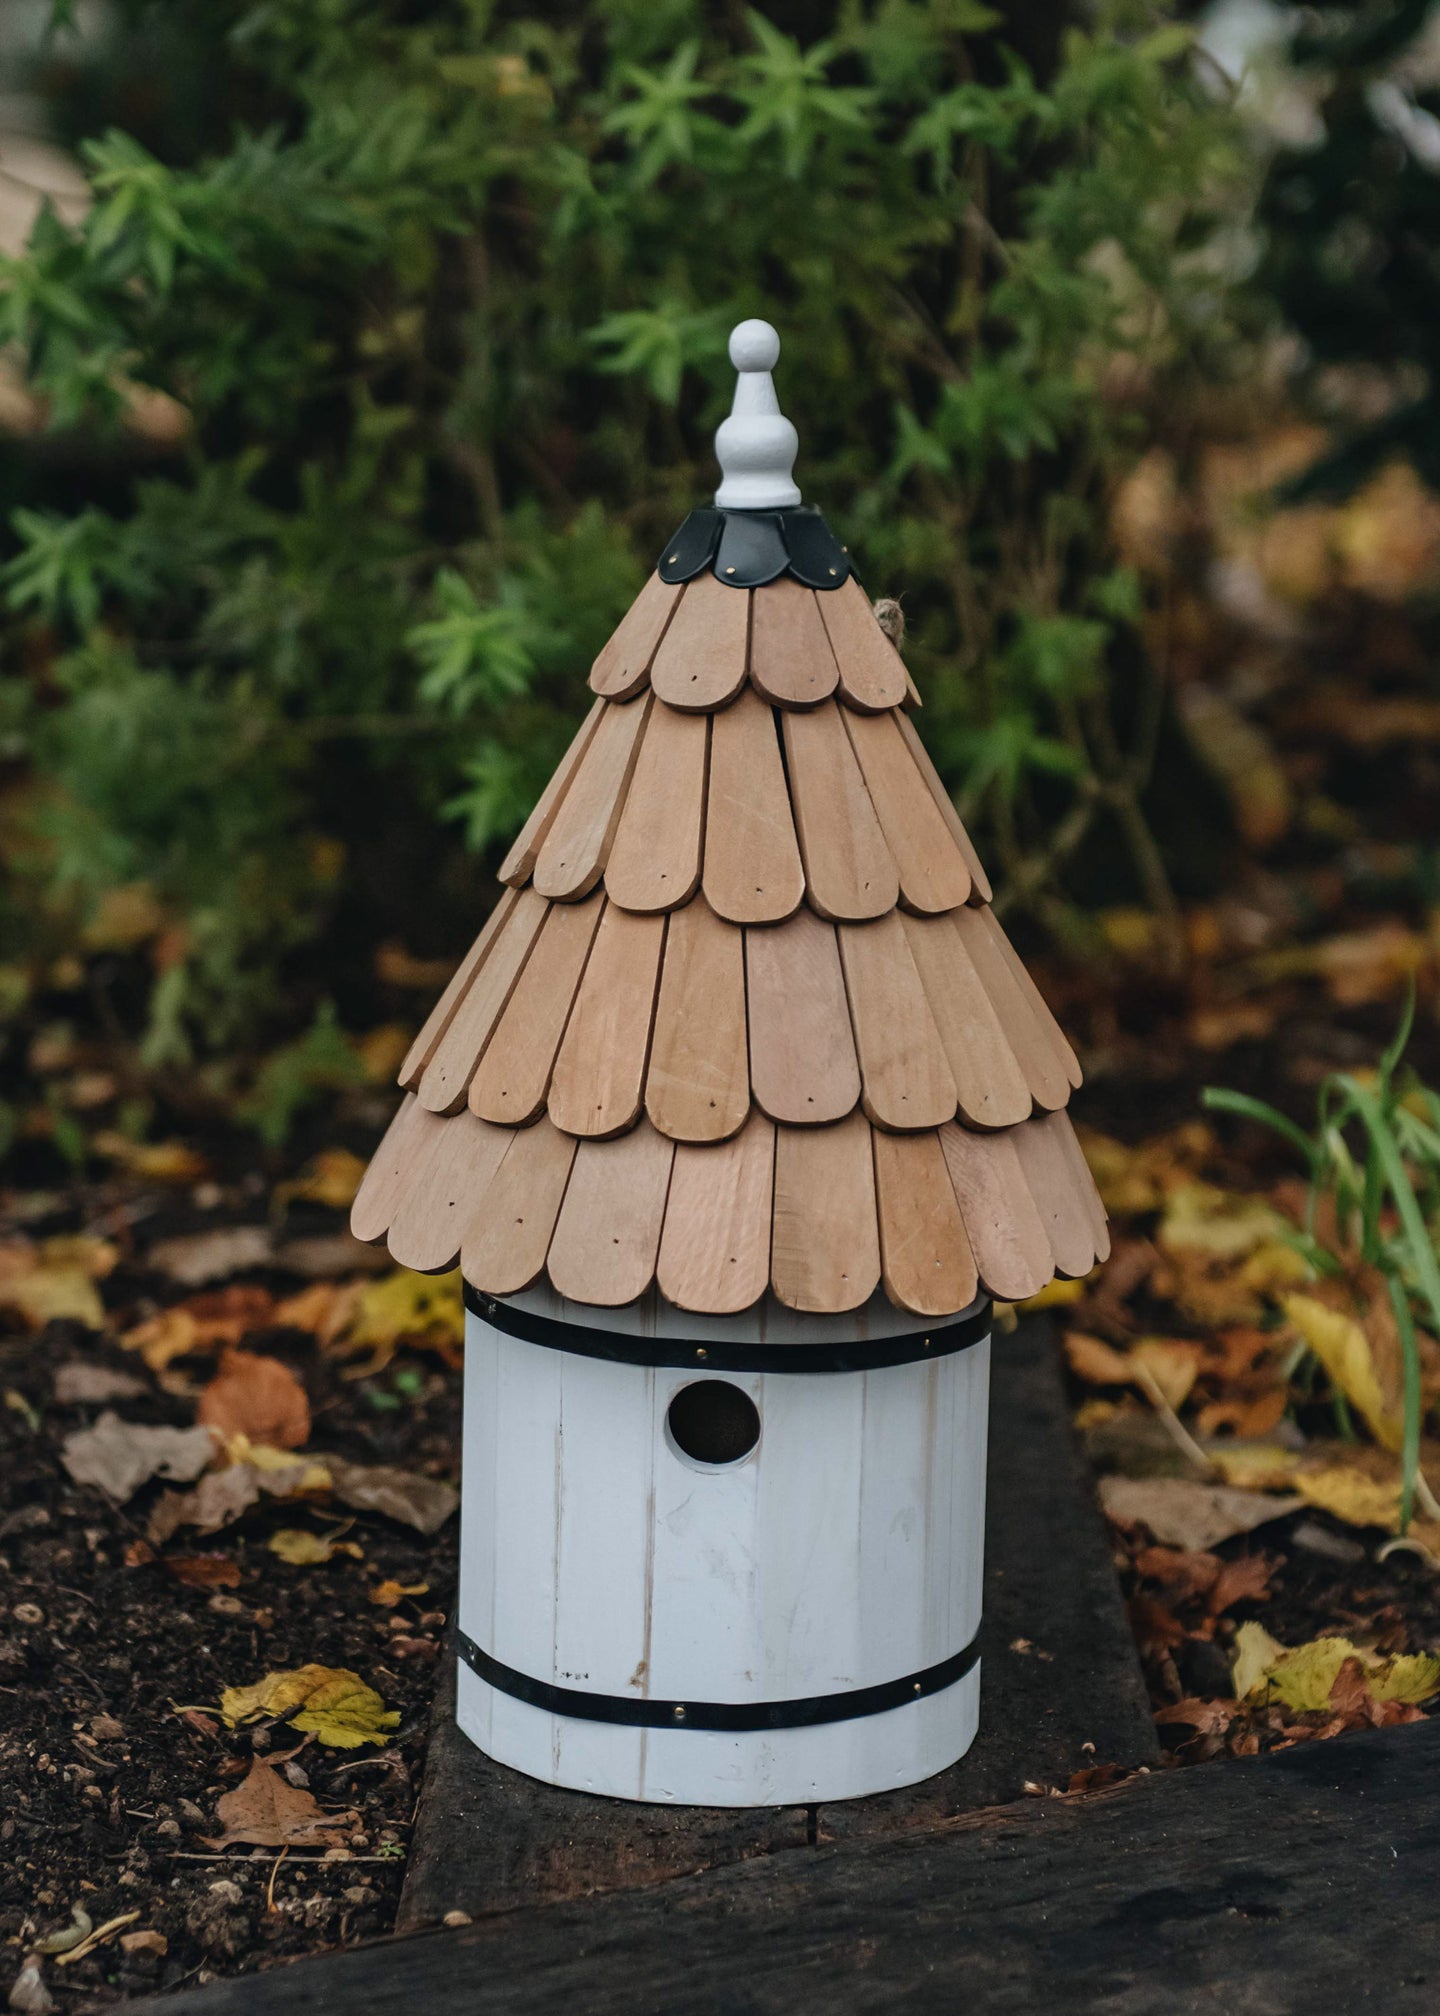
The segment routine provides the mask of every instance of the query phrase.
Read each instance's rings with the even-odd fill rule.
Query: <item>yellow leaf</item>
[[[253,1443],[241,1432],[224,1438],[224,1452],[232,1465],[246,1465],[262,1473],[298,1472],[289,1495],[330,1490],[334,1479],[323,1461],[308,1455],[302,1450],[289,1450],[262,1443]]]
[[[1205,1452],[1228,1484],[1244,1489],[1289,1491],[1297,1488],[1294,1477],[1300,1461],[1299,1454],[1279,1444],[1228,1444],[1217,1440]]]
[[[389,1084],[395,1079],[412,1043],[412,1032],[404,1025],[392,1022],[377,1026],[356,1040],[356,1048],[369,1079],[374,1083]]]
[[[1035,1294],[1016,1305],[1022,1310],[1027,1312],[1075,1304],[1085,1295],[1087,1283],[1085,1279],[1064,1279],[1056,1278]]]
[[[312,1732],[328,1747],[353,1748],[367,1742],[383,1744],[401,1719],[398,1711],[386,1711],[383,1698],[350,1670],[309,1664],[291,1672],[271,1672],[249,1687],[224,1689],[220,1707],[221,1717],[230,1728],[268,1716],[289,1716],[295,1728]]]
[[[1067,1360],[1074,1374],[1092,1384],[1103,1385],[1129,1384],[1132,1376],[1132,1368],[1127,1355],[1114,1349],[1101,1339],[1086,1332],[1070,1331],[1064,1335],[1063,1346]]]
[[[1173,1339],[1149,1337],[1138,1340],[1128,1355],[1137,1381],[1144,1388],[1148,1385],[1140,1373],[1147,1373],[1162,1397],[1173,1410],[1178,1410],[1193,1387],[1198,1372],[1200,1352],[1196,1345]]]
[[[372,1603],[392,1608],[403,1597],[423,1595],[429,1593],[429,1584],[423,1581],[409,1585],[403,1585],[392,1579],[386,1579],[369,1591],[369,1596]]]
[[[311,1159],[297,1177],[276,1187],[275,1201],[302,1200],[337,1209],[347,1209],[353,1201],[367,1165],[361,1158],[342,1146],[321,1151]]]
[[[94,1136],[92,1145],[95,1150],[128,1172],[144,1180],[183,1186],[197,1181],[206,1175],[209,1165],[195,1150],[182,1141],[138,1142],[115,1130],[102,1130]]]
[[[1231,1193],[1200,1182],[1183,1183],[1170,1194],[1157,1235],[1158,1244],[1170,1251],[1200,1252],[1213,1259],[1243,1260],[1267,1243],[1278,1240],[1286,1228],[1286,1221],[1260,1198]]]
[[[378,1369],[390,1360],[401,1341],[458,1350],[464,1335],[464,1312],[459,1269],[440,1276],[423,1276],[399,1268],[362,1288],[356,1300],[354,1314],[345,1333],[345,1344],[354,1350],[367,1349],[373,1354],[366,1371]]]
[[[1261,1294],[1277,1294],[1281,1291],[1304,1283],[1312,1278],[1312,1271],[1308,1262],[1295,1246],[1279,1239],[1266,1241],[1251,1253],[1240,1269],[1240,1280],[1246,1288]]]
[[[1276,1701],[1297,1712],[1324,1712],[1330,1705],[1331,1691],[1343,1665],[1351,1658],[1360,1662],[1369,1693],[1378,1701],[1422,1702],[1440,1690],[1440,1658],[1426,1653],[1384,1659],[1341,1636],[1323,1636],[1292,1649],[1283,1647],[1257,1624],[1247,1623],[1237,1633],[1233,1681],[1238,1700]]]
[[[1401,1484],[1398,1477],[1392,1481],[1377,1481],[1353,1466],[1335,1465],[1297,1473],[1288,1481],[1290,1486],[1318,1508],[1355,1527],[1379,1527],[1398,1533],[1400,1522]]]
[[[279,1529],[272,1533],[267,1543],[269,1550],[288,1564],[297,1566],[320,1565],[328,1562],[337,1554],[345,1554],[356,1559],[364,1559],[363,1549],[356,1542],[322,1536],[305,1529]]]
[[[0,1244],[0,1307],[15,1310],[30,1327],[38,1330],[54,1318],[74,1319],[96,1330],[104,1328],[104,1309],[95,1283],[114,1269],[118,1250],[109,1242],[82,1235],[53,1237],[38,1243],[22,1238]]]
[[[1314,1297],[1296,1293],[1281,1298],[1285,1314],[1323,1366],[1332,1383],[1358,1411],[1379,1443],[1395,1452],[1403,1441],[1403,1418],[1387,1410],[1370,1345],[1360,1324],[1346,1314],[1331,1309]]]

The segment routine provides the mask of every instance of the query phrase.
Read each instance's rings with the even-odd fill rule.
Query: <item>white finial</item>
[[[791,474],[799,440],[794,427],[781,413],[771,374],[780,354],[778,332],[766,321],[752,318],[736,326],[729,341],[729,358],[739,374],[731,414],[718,429],[714,440],[723,480],[714,497],[717,507],[741,509],[776,509],[799,504],[802,496]]]

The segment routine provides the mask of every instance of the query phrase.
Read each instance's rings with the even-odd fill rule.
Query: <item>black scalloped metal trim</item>
[[[724,511],[711,507],[691,512],[667,545],[657,567],[661,579],[672,584],[688,581],[709,567],[726,585],[742,588],[761,587],[787,573],[806,586],[819,590],[839,588],[852,572],[850,556],[831,531],[817,506],[802,506],[776,511]]]

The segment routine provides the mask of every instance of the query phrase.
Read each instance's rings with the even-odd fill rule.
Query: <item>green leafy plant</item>
[[[119,883],[144,883],[171,921],[149,1002],[148,1057],[172,1063],[256,1031],[295,952],[327,927],[355,852],[448,815],[482,854],[513,832],[572,731],[585,669],[679,517],[714,486],[709,439],[730,395],[724,336],[734,319],[765,311],[783,327],[782,390],[804,441],[801,478],[860,554],[871,593],[903,593],[929,740],[1016,901],[1051,910],[1074,855],[1108,821],[1143,896],[1172,905],[1145,804],[1167,675],[1135,643],[1138,591],[1109,550],[1107,500],[1188,382],[1223,365],[1235,338],[1228,283],[1209,246],[1244,170],[1225,111],[1195,81],[1189,31],[1152,0],[1120,0],[1022,60],[996,14],[972,0],[853,0],[784,17],[687,0],[503,11],[482,0],[130,0],[116,41],[77,54],[97,78],[122,77],[140,43],[176,105],[143,136],[114,126],[80,135],[94,201],[78,223],[43,210],[24,256],[0,263],[0,333],[71,459],[19,466],[0,590],[0,720],[29,767],[26,817],[43,842],[9,880],[11,918],[38,939],[67,904],[77,923]],[[403,930],[431,876],[411,875],[374,933]],[[214,114],[198,141],[187,110],[187,61]]]
[[[1440,1261],[1436,1252],[1440,1225],[1440,1094],[1399,1070],[1414,1020],[1413,995],[1399,1030],[1372,1076],[1342,1070],[1328,1075],[1319,1089],[1316,1126],[1310,1134],[1267,1102],[1231,1090],[1210,1087],[1203,1095],[1207,1109],[1259,1122],[1283,1137],[1301,1159],[1310,1179],[1301,1249],[1319,1276],[1340,1276],[1350,1254],[1382,1274],[1400,1339],[1403,1366],[1402,1531],[1409,1521],[1418,1492],[1427,1496],[1431,1516],[1440,1516],[1419,1468],[1423,1413],[1417,1314],[1433,1335],[1440,1335]],[[1334,1228],[1328,1244],[1319,1234],[1323,1211],[1325,1224]]]

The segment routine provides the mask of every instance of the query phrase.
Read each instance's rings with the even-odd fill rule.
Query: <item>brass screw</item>
[[[677,1704],[673,1711],[673,1716],[676,1721],[684,1721],[686,1716],[686,1711],[683,1705]]]
[[[706,1348],[702,1347],[696,1347],[696,1359],[705,1360],[708,1356],[708,1352]]]

